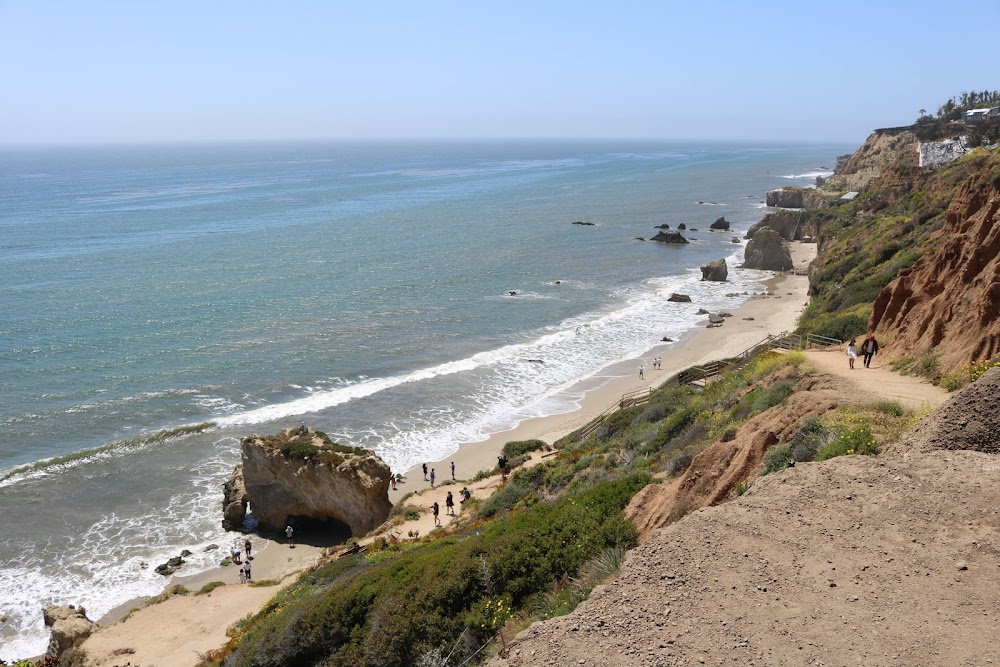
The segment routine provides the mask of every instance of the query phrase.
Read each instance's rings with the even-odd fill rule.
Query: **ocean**
[[[160,593],[165,582],[151,567],[185,548],[195,553],[185,575],[217,565],[221,555],[201,548],[232,541],[221,529],[221,485],[239,459],[239,438],[306,422],[341,442],[375,449],[395,470],[447,457],[462,443],[479,441],[528,417],[573,410],[580,380],[613,374],[621,361],[641,355],[664,336],[676,339],[700,325],[696,308],[736,307],[726,293],[752,291],[763,273],[736,269],[744,245],[731,242],[762,216],[764,192],[782,186],[812,184],[850,146],[696,143],[534,142],[409,142],[206,144],[0,148],[0,653],[5,660],[41,653],[48,641],[39,610],[49,603],[83,604],[94,619],[133,597]],[[691,244],[677,247],[647,241],[660,225],[686,223]],[[698,265],[725,256],[730,263],[729,284],[700,283]],[[733,225],[733,233],[711,233],[708,226],[723,214]],[[667,302],[673,290],[693,295],[696,305]]]

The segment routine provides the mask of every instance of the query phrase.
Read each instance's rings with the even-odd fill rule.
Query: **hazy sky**
[[[571,137],[860,141],[875,127],[907,124],[961,90],[1000,89],[1000,0],[823,2],[675,1],[433,1],[268,2],[211,0],[193,2],[0,0],[0,143],[137,141],[185,139],[465,137]]]

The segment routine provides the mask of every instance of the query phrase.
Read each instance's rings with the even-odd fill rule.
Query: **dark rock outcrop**
[[[691,302],[691,297],[688,295],[677,293],[672,293],[668,300],[668,301],[673,302],[682,302],[687,303]]]
[[[97,629],[98,625],[86,617],[86,613],[84,607],[67,606],[50,606],[43,609],[43,618],[45,626],[51,628],[51,636],[47,651],[47,655],[59,656],[66,651],[79,645]]]
[[[710,262],[705,265],[700,267],[703,281],[709,281],[726,282],[728,275],[728,268],[725,258]]]
[[[657,229],[662,229],[667,230],[671,229],[669,224],[660,224],[662,225],[657,225],[652,228]]]
[[[716,230],[728,231],[730,228],[730,222],[726,220],[724,216],[719,218],[714,222],[710,226],[711,229]]]
[[[281,533],[288,524],[301,518],[316,522],[334,521],[347,526],[354,536],[362,536],[385,521],[392,506],[388,498],[390,469],[379,456],[365,450],[338,446],[311,430],[293,431],[286,429],[278,436],[271,439],[252,434],[241,441],[241,465],[246,497],[260,526],[266,530]]]
[[[793,269],[793,264],[790,253],[779,234],[771,229],[764,229],[755,234],[753,238],[748,242],[745,253],[745,261],[742,268],[779,271],[787,271]]]
[[[686,230],[687,228],[686,224],[684,223],[680,223],[678,226],[678,230]]]
[[[582,226],[594,226],[597,224],[593,222],[577,221],[575,221],[570,224]]]
[[[686,244],[690,242],[687,239],[677,231],[661,231],[651,238],[652,241],[656,241],[664,243],[677,244]]]
[[[780,210],[768,214],[748,230],[745,235],[745,239],[752,239],[756,233],[762,229],[771,229],[775,231],[786,241],[800,240],[806,236],[816,237],[818,230],[818,221],[810,214],[800,211],[790,211]]]

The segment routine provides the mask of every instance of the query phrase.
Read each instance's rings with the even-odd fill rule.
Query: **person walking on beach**
[[[454,501],[452,493],[449,491],[446,498],[445,503],[446,507],[446,511],[448,515],[454,516]]]
[[[864,366],[869,369],[872,358],[878,353],[879,346],[875,338],[874,333],[870,333],[868,339],[866,339],[862,345],[862,350],[864,357]]]
[[[245,552],[247,560],[251,560],[251,553],[252,545],[250,540],[248,536],[244,543]]]
[[[231,549],[231,561],[235,564],[241,564],[242,560],[241,559],[241,553],[238,547],[235,544]]]
[[[435,485],[436,476],[435,469],[431,467],[430,474],[430,483],[433,488]]]
[[[455,463],[453,460],[450,464],[451,474],[453,481],[456,481],[455,472]]]
[[[244,573],[246,582],[248,583],[252,583],[251,568],[251,564],[249,560],[244,562],[242,569]]]
[[[287,525],[285,530],[286,536],[287,541],[290,546],[294,546],[294,538],[293,540],[294,530],[291,524]]]
[[[439,526],[441,525],[439,517],[439,504],[435,501],[432,505],[432,511],[434,519],[435,526]]]
[[[640,379],[644,379],[644,365],[640,363],[639,370],[639,377]]]
[[[846,353],[849,361],[849,368],[853,370],[855,367],[855,361],[857,357],[857,350],[856,339],[851,339],[846,349]]]
[[[390,485],[392,490],[396,490],[396,478],[395,474],[391,474],[390,477]]]
[[[426,463],[425,462],[422,466],[423,470],[423,473],[425,481],[428,479],[428,468]]]

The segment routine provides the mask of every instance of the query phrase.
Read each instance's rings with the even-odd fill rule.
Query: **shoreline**
[[[752,296],[731,311],[723,327],[695,329],[688,332],[679,340],[672,343],[657,341],[642,355],[610,365],[597,374],[580,380],[562,393],[572,397],[577,407],[567,412],[526,418],[513,428],[492,434],[484,440],[462,443],[452,455],[436,461],[427,461],[428,469],[435,468],[438,484],[451,480],[450,463],[455,462],[457,481],[469,480],[480,471],[495,468],[497,458],[506,442],[538,438],[550,444],[586,424],[620,399],[623,394],[642,389],[654,390],[675,374],[691,366],[737,355],[770,335],[793,330],[808,299],[808,276],[789,273],[773,275],[760,281],[769,296]],[[430,488],[419,464],[404,471],[405,482],[400,483],[396,491],[390,490],[390,499],[395,505],[405,494]],[[816,256],[817,246],[813,243],[789,242],[795,271],[805,270]],[[654,371],[650,363],[653,356],[661,356],[662,368]],[[641,360],[645,365],[645,379],[639,379],[637,372]]]
[[[791,273],[773,275],[760,281],[767,294],[752,296],[733,310],[722,327],[694,329],[673,343],[655,342],[640,356],[610,365],[597,374],[580,380],[563,393],[573,398],[577,408],[566,412],[527,418],[509,430],[494,433],[482,441],[462,443],[453,455],[426,464],[437,471],[438,488],[451,485],[450,462],[455,462],[458,483],[468,483],[479,471],[492,469],[505,443],[516,440],[540,439],[550,444],[592,420],[626,393],[644,389],[653,390],[685,368],[718,359],[733,357],[770,335],[793,329],[807,301],[808,276]],[[147,652],[156,657],[159,667],[181,667],[195,663],[198,655],[220,647],[228,641],[227,628],[249,613],[255,613],[297,573],[317,563],[327,550],[323,547],[299,544],[293,548],[281,541],[250,533],[254,547],[253,574],[255,581],[274,580],[274,585],[259,587],[238,584],[239,570],[234,566],[217,566],[197,574],[171,577],[164,584],[164,593],[181,584],[191,592],[146,606],[150,598],[131,599],[97,619],[102,628],[83,644],[94,667],[115,664],[124,649],[135,649],[134,659]],[[405,471],[405,480],[388,496],[395,506],[405,495],[431,488],[418,465]],[[790,243],[795,270],[806,268],[816,254],[816,244]],[[203,585],[220,580],[226,584],[205,595],[194,595]],[[653,356],[661,356],[662,368],[653,370],[650,363]],[[641,380],[637,372],[640,361],[647,367]],[[229,548],[220,544],[220,561]]]

